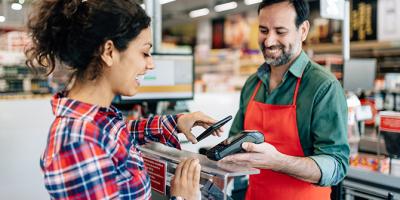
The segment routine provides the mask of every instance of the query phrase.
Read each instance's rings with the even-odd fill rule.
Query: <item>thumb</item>
[[[191,132],[192,131],[186,131],[188,132],[184,132],[185,137],[186,135],[187,140],[189,140],[192,144],[196,144],[198,142],[196,138]]]
[[[248,142],[244,142],[242,145],[242,148],[248,152],[261,152],[263,151],[263,147],[262,149],[261,145],[256,145],[258,144]]]

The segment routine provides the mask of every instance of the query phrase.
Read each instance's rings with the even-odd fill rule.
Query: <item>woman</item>
[[[154,67],[150,53],[152,46],[150,24],[150,19],[142,8],[132,0],[41,0],[36,2],[28,26],[33,42],[31,47],[26,51],[29,67],[37,65],[49,69],[49,74],[54,70],[56,61],[70,66],[74,71],[72,87],[53,96],[52,105],[56,118],[51,126],[46,148],[41,158],[41,167],[44,173],[45,185],[52,199],[149,199],[151,194],[150,181],[137,146],[149,141],[157,141],[173,147],[180,148],[176,134],[181,131],[193,144],[197,141],[190,131],[193,126],[200,125],[206,128],[216,121],[199,112],[174,116],[158,116],[138,121],[124,121],[123,116],[111,103],[115,95],[131,96],[136,94],[140,83],[138,78]],[[189,199],[198,198],[200,169],[199,161],[195,159],[187,159],[178,165],[171,187],[171,195]]]

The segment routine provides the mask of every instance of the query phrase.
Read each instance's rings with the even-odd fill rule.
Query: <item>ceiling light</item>
[[[189,13],[189,16],[192,18],[194,18],[207,15],[210,12],[209,9],[205,8],[201,8],[203,9],[194,10]]]
[[[228,10],[235,9],[237,7],[237,3],[232,1],[232,2],[222,4],[218,5],[215,6],[214,9],[216,12],[220,12]]]
[[[0,22],[2,22],[0,23],[5,22],[6,18],[4,16],[0,16]]]
[[[145,8],[145,4],[140,4],[140,5],[144,10]]]
[[[25,3],[25,0],[18,0],[18,3],[22,5],[23,4]]]
[[[12,3],[11,6],[12,9],[15,10],[21,10],[22,9],[22,5],[18,3]]]
[[[258,3],[259,3],[263,0],[246,0],[243,2],[247,5],[255,4]]]
[[[160,3],[161,5],[175,1],[176,0],[160,0]]]

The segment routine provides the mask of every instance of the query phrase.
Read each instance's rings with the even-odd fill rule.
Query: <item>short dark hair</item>
[[[56,64],[56,60],[69,66],[74,70],[78,78],[87,78],[93,80],[102,73],[104,65],[101,55],[104,51],[103,46],[107,40],[112,40],[117,50],[122,51],[126,50],[129,42],[138,36],[142,30],[150,26],[150,19],[140,5],[137,4],[135,0],[38,0],[34,6],[28,22],[28,30],[32,40],[32,44],[25,52],[27,56],[27,65],[34,69],[37,65],[47,68],[49,75],[54,69]]]
[[[309,7],[308,3],[304,0],[263,0],[259,5],[258,10],[258,14],[261,12],[259,11],[265,7],[275,4],[283,2],[287,2],[290,4],[292,4],[295,9],[296,13],[296,17],[295,24],[297,28],[305,21],[308,20],[309,16]]]

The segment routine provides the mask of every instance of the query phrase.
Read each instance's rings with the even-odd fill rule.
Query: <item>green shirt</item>
[[[292,104],[295,87],[297,78],[303,75],[300,85],[297,102],[297,125],[301,144],[305,155],[314,160],[320,168],[322,176],[318,185],[325,186],[336,185],[345,177],[349,163],[349,147],[347,139],[347,105],[344,92],[340,84],[337,80],[331,73],[309,59],[303,51],[286,72],[280,85],[271,92],[268,93],[270,73],[270,67],[266,64],[261,65],[257,72],[249,77],[241,91],[240,106],[230,130],[230,136],[234,135],[243,130],[245,112],[249,101],[259,80],[263,81],[255,97],[256,101],[269,104],[282,105],[287,105]]]

